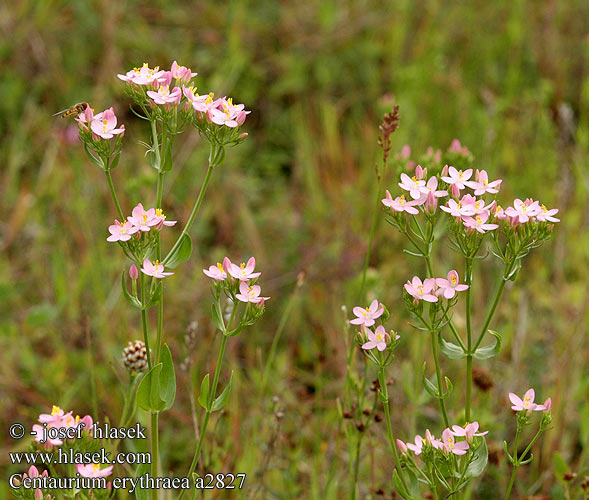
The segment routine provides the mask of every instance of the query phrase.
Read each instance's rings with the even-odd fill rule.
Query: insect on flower
[[[65,109],[53,114],[52,116],[61,116],[61,118],[66,118],[75,114],[78,115],[83,113],[89,106],[87,102],[82,102],[75,104],[69,108]]]

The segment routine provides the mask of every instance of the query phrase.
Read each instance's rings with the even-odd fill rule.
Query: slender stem
[[[142,327],[147,356],[148,364],[148,368],[150,371],[152,367],[151,354],[149,343],[149,339],[147,323],[147,319],[146,310],[143,308],[141,310],[141,315]],[[147,303],[146,293],[145,286],[145,279],[143,273],[140,273],[140,278],[141,298],[142,304],[144,307]]]
[[[430,278],[433,278],[434,276],[433,267],[431,259],[431,257],[429,254],[425,256],[425,259],[428,273]]]
[[[478,338],[474,346],[474,350],[476,350],[482,341],[485,334],[495,312],[507,282],[506,278],[502,278],[497,290],[492,304]]]
[[[390,414],[388,391],[385,378],[384,367],[379,367],[379,373],[378,377],[379,379],[380,389],[384,397],[383,400],[383,404],[385,412],[385,417],[387,425],[387,431],[389,443],[394,456],[395,466],[398,470],[398,474],[404,489],[406,490],[406,485],[400,464],[401,464],[398,454],[398,451],[396,446],[396,442],[392,428],[392,424]]]
[[[360,456],[361,444],[363,437],[363,433],[358,433],[357,436],[356,445],[354,449],[354,459],[350,463],[350,500],[355,500],[357,492],[357,485],[359,474],[359,468]]]
[[[201,205],[214,168],[214,164],[209,159],[209,165],[202,185],[196,201],[189,218],[180,236],[175,243],[172,248],[168,253],[163,262],[165,264],[170,257],[177,250],[181,243],[185,234],[187,234],[190,228],[193,223],[196,216]]]
[[[526,454],[530,451],[532,447],[539,438],[543,431],[540,428],[532,440],[526,448],[519,458],[519,461],[525,460]]]
[[[158,428],[159,424],[158,421],[159,413],[154,411],[151,415],[151,456],[152,460],[151,469],[151,474],[153,478],[158,477],[159,444],[159,432]],[[158,500],[158,490],[153,488],[151,496],[153,500]]]
[[[514,441],[513,466],[513,469],[504,500],[509,500],[513,486],[515,481],[517,470],[519,466],[517,455],[517,447],[519,435],[521,431],[520,425],[518,424],[516,435]]]
[[[105,170],[105,173],[113,200],[117,210],[121,223],[124,222],[125,218],[117,197],[115,189],[110,170]]]
[[[465,418],[468,423],[470,421],[472,386],[472,356],[471,352],[472,344],[471,321],[471,299],[472,277],[472,258],[468,257],[466,258],[465,277],[465,282],[468,286],[466,293],[466,317],[467,339],[467,349],[468,353],[466,357],[466,385],[465,408]]]
[[[443,397],[442,377],[438,354],[438,346],[437,335],[435,331],[431,331],[432,349],[436,371],[436,375],[440,405],[444,421],[446,427],[449,428],[449,421]]]

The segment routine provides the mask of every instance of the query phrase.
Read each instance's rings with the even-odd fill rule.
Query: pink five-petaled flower
[[[94,116],[90,126],[93,133],[104,139],[111,139],[116,135],[124,133],[125,128],[122,124],[120,128],[116,128],[117,124],[117,119],[112,107]]]
[[[545,414],[546,413],[549,413],[551,409],[551,406],[552,402],[550,397],[548,398],[547,398],[543,405],[537,405],[536,411],[537,410],[543,410]]]
[[[462,455],[466,454],[469,448],[469,444],[465,441],[455,442],[453,432],[448,428],[443,431],[442,436],[442,451],[447,454],[452,453],[456,455]]]
[[[50,414],[40,414],[38,421],[42,423],[47,423],[52,425],[57,426],[56,424],[60,424],[66,414],[65,414],[64,410],[59,407],[60,406],[53,405],[52,410]]]
[[[223,281],[227,278],[227,274],[224,269],[222,263],[218,263],[215,265],[211,265],[208,270],[203,268],[203,273],[209,277],[217,281]]]
[[[464,171],[455,169],[455,167],[451,166],[448,169],[448,176],[442,176],[441,179],[449,185],[451,189],[453,195],[457,197],[459,196],[460,190],[465,189],[465,183],[469,180],[472,175],[473,171],[472,169],[468,169]]]
[[[479,426],[478,422],[474,422],[468,424],[463,427],[456,425],[452,425],[452,433],[454,436],[465,437],[467,442],[471,442],[474,436],[483,436],[489,433],[486,431],[481,433],[477,433]]]
[[[415,455],[417,456],[421,454],[423,447],[423,439],[420,435],[416,435],[414,440],[414,444],[412,443],[406,443],[407,448],[414,452]]]
[[[478,232],[483,234],[487,231],[493,230],[498,228],[498,224],[487,224],[486,222],[489,217],[489,212],[485,211],[476,215],[473,217],[467,216],[463,217],[463,222],[465,227],[469,229],[478,231]]]
[[[374,332],[369,329],[363,327],[364,332],[368,340],[361,347],[366,350],[370,350],[376,347],[379,351],[383,351],[387,348],[387,344],[390,340],[390,336],[382,325],[379,325]],[[397,340],[401,337],[399,335],[395,335],[395,340]]]
[[[412,280],[407,282],[404,286],[405,290],[412,296],[417,300],[424,300],[428,302],[438,302],[438,297],[431,293],[434,289],[435,285],[435,280],[431,278],[426,279],[422,282],[419,277],[415,276]]]
[[[414,207],[419,203],[415,200],[407,202],[404,195],[398,197],[393,200],[390,192],[386,189],[386,198],[381,200],[383,204],[388,207],[397,212],[402,212],[404,211],[411,214],[417,214],[420,212]]]
[[[140,271],[145,274],[157,278],[163,278],[167,276],[173,275],[175,273],[169,272],[164,272],[164,266],[157,260],[152,263],[148,258],[143,261],[143,266]]]
[[[233,277],[241,281],[249,281],[250,279],[254,279],[260,276],[261,272],[254,273],[255,265],[256,262],[254,257],[252,257],[248,260],[247,264],[242,263],[238,266],[232,263],[226,256],[223,262],[223,267],[227,273]]]
[[[255,304],[264,303],[265,301],[270,299],[270,297],[260,297],[261,289],[259,285],[248,286],[248,284],[242,281],[239,286],[240,293],[236,294],[236,298],[241,301],[246,303],[250,302]]]
[[[560,222],[560,219],[553,217],[560,210],[556,209],[552,209],[548,210],[545,205],[541,205],[541,210],[537,215],[536,217],[538,221],[543,222],[549,221],[550,222]]]
[[[475,213],[475,209],[474,204],[463,204],[462,201],[458,202],[453,199],[449,199],[447,205],[448,206],[441,206],[440,208],[454,217],[460,217],[474,215]]]
[[[526,411],[530,412],[533,410],[542,410],[545,408],[541,405],[534,404],[535,392],[533,388],[530,388],[525,394],[523,400],[513,393],[509,393],[509,398],[512,403],[511,409],[515,411]]]
[[[120,241],[122,242],[130,240],[132,235],[136,233],[140,229],[132,224],[129,220],[122,223],[115,219],[115,224],[109,226],[108,230],[111,234],[107,239],[107,241],[112,242]]]
[[[158,225],[162,220],[156,216],[156,210],[152,208],[148,210],[145,210],[141,202],[132,210],[132,215],[128,217],[128,221],[135,227],[139,230],[146,232],[150,231],[151,227]]]
[[[432,193],[434,197],[438,198],[440,197],[447,196],[448,192],[444,190],[437,190],[438,184],[438,180],[436,176],[431,176],[426,185],[419,188],[421,193],[426,196]]]
[[[375,324],[375,320],[383,314],[384,310],[384,306],[375,299],[371,303],[369,307],[363,308],[357,306],[353,308],[353,312],[357,317],[350,321],[351,324],[358,325],[364,325],[368,327]]]
[[[216,108],[210,108],[207,112],[207,118],[213,123],[219,125],[223,125],[234,128],[244,123],[246,116],[251,111],[244,111],[245,106],[242,104],[234,105],[231,98],[228,99],[222,98]]]
[[[418,179],[415,176],[411,178],[406,174],[402,172],[401,177],[401,182],[397,184],[404,190],[409,191],[410,196],[414,199],[419,199],[422,193],[420,189],[426,185],[425,181]]]
[[[105,477],[111,474],[113,469],[113,465],[102,468],[100,464],[88,463],[90,464],[76,464],[76,471],[83,477],[92,478],[96,478]]]
[[[502,183],[502,180],[498,180],[489,182],[487,173],[485,170],[477,171],[476,176],[476,181],[471,181],[465,182],[466,186],[474,190],[475,196],[479,196],[488,193],[494,194],[498,193],[500,184]]]
[[[437,292],[439,295],[443,295],[447,299],[452,299],[455,295],[456,292],[463,291],[468,289],[468,285],[463,284],[459,284],[459,276],[456,270],[451,270],[447,275],[447,279],[441,278],[436,278],[436,284],[439,288]]]
[[[149,85],[153,83],[158,83],[160,78],[164,75],[165,71],[160,71],[158,66],[153,69],[149,68],[147,63],[144,63],[141,68],[135,68],[124,75],[120,74],[117,75],[119,79],[129,83],[133,83],[139,85]]]
[[[514,206],[510,207],[505,210],[505,214],[521,224],[528,222],[532,218],[538,216],[542,211],[538,202],[537,201],[527,200],[525,202],[517,198],[514,202]]]
[[[155,223],[156,221],[155,227],[159,228],[164,225],[167,226],[173,226],[178,222],[176,221],[172,221],[166,220],[166,216],[161,208],[157,208],[156,210],[155,208]]]
[[[157,91],[147,91],[147,95],[152,98],[155,103],[160,105],[169,104],[179,104],[182,96],[182,90],[178,87],[174,87],[172,91],[170,91],[169,85],[161,85]]]

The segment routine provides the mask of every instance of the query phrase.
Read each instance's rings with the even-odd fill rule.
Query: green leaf
[[[441,352],[451,359],[457,360],[466,357],[464,350],[459,346],[453,343],[444,340],[439,332],[438,336],[440,347]]]
[[[158,363],[155,367],[154,365],[151,370],[145,375],[141,381],[137,391],[137,402],[140,407],[146,411],[157,412],[162,411],[167,403],[160,398],[160,379],[162,367],[162,363]]]
[[[138,485],[135,490],[135,496],[136,500],[149,500],[150,490],[146,489],[139,488]],[[150,472],[151,464],[140,464],[137,468],[135,472],[135,478],[139,478]]]
[[[132,305],[140,309],[142,308],[142,304],[141,303],[137,298],[132,296],[128,291],[126,286],[125,279],[126,271],[123,271],[122,276],[121,283],[123,294],[126,300]]]
[[[208,409],[208,401],[210,389],[209,380],[209,374],[207,373],[202,380],[200,394],[198,400],[199,403],[205,410]]]
[[[490,330],[488,332],[496,338],[494,345],[489,346],[485,347],[480,347],[473,353],[473,357],[479,360],[489,359],[498,355],[501,347],[502,342],[502,338],[500,334],[494,331]]]
[[[440,397],[437,386],[430,381],[426,376],[425,374],[426,370],[426,363],[423,364],[422,381],[423,385],[426,391],[433,397],[437,399],[441,398]]]
[[[233,370],[228,384],[222,392],[213,402],[211,408],[211,412],[222,410],[226,405],[230,393],[232,382],[233,374]]]
[[[226,332],[226,327],[225,327],[223,319],[217,303],[213,303],[212,306],[212,317],[215,325],[217,329],[224,333]]]
[[[419,492],[418,480],[414,473],[408,469],[404,469],[403,472],[405,480],[409,477],[409,482],[408,486],[409,490],[404,487],[398,472],[396,468],[393,471],[393,484],[396,490],[403,498],[407,500],[411,500],[415,499]]]
[[[162,347],[160,360],[162,364],[160,383],[160,398],[166,403],[164,410],[169,410],[173,405],[176,393],[176,380],[173,362],[170,350],[166,343]]]
[[[475,450],[473,460],[469,464],[465,473],[465,477],[478,477],[482,473],[486,466],[488,461],[488,451],[487,447],[486,442],[483,437],[481,445]]]
[[[557,478],[560,482],[564,483],[564,477],[569,471],[569,466],[560,454],[557,451],[553,456],[553,466],[555,474]]]
[[[104,170],[106,168],[102,159],[96,157],[89,149],[86,143],[84,143],[84,148],[87,155],[91,162],[98,166],[100,168]]]
[[[177,246],[173,253],[165,260],[164,264],[166,268],[174,269],[180,264],[187,261],[190,257],[192,252],[192,244],[190,236],[188,234],[184,234],[181,239],[181,243]]]

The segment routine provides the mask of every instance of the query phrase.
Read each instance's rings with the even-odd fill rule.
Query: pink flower
[[[415,200],[407,202],[404,195],[398,197],[393,200],[390,192],[386,189],[386,198],[381,200],[384,206],[390,207],[393,211],[400,212],[404,211],[411,214],[417,214],[420,212],[413,206],[417,205],[417,201]]]
[[[152,208],[146,211],[140,202],[132,211],[132,215],[128,217],[128,221],[138,230],[146,232],[150,231],[151,227],[158,225],[162,220],[156,216],[156,210]]]
[[[164,75],[165,71],[160,71],[158,66],[151,70],[146,62],[141,68],[135,68],[124,75],[120,74],[117,75],[119,79],[129,83],[133,83],[139,85],[149,85],[153,83],[158,83],[160,78]]]
[[[537,215],[536,217],[538,221],[543,222],[549,221],[552,222],[560,222],[560,219],[553,217],[559,210],[558,209],[554,209],[548,210],[545,205],[541,205],[541,210]]]
[[[382,325],[379,325],[374,332],[364,327],[363,328],[364,331],[368,340],[362,345],[362,349],[368,350],[372,349],[376,347],[379,351],[383,351],[387,348],[387,344],[390,340],[390,336]],[[396,335],[394,340],[398,340],[401,336]]]
[[[120,128],[116,128],[117,124],[117,119],[112,107],[94,116],[90,126],[93,133],[104,139],[111,139],[116,135],[124,133],[125,129],[124,124]]]
[[[138,279],[139,275],[138,269],[136,265],[134,264],[132,264],[129,270],[129,275],[132,280],[134,280]]]
[[[223,281],[227,278],[227,274],[223,268],[223,266],[220,262],[215,265],[217,266],[211,265],[208,270],[203,268],[203,273],[209,277],[217,281]]]
[[[136,233],[140,229],[137,227],[132,225],[131,221],[126,221],[122,224],[117,220],[115,220],[115,224],[110,225],[108,229],[111,234],[106,240],[110,242],[122,241],[122,242],[130,240],[132,235]]]
[[[407,448],[414,452],[416,456],[420,455],[423,449],[423,439],[420,435],[416,435],[414,441],[415,444],[411,443],[406,443]]]
[[[397,156],[398,159],[409,159],[411,154],[411,149],[409,145],[407,144],[402,147],[401,151]]]
[[[475,208],[474,204],[464,204],[462,201],[458,202],[453,199],[449,199],[447,205],[439,207],[444,211],[455,217],[460,217],[474,215],[475,213]]]
[[[231,98],[228,99],[222,98],[216,108],[210,108],[207,112],[207,117],[211,122],[219,125],[223,125],[234,128],[244,123],[246,116],[251,111],[244,111],[245,106],[243,104],[233,105],[233,102]]]
[[[188,68],[184,66],[180,66],[175,60],[171,67],[171,71],[172,77],[185,83],[187,83],[194,77],[199,73],[193,72]]]
[[[552,402],[550,397],[548,398],[547,398],[543,405],[537,405],[536,410],[543,410],[545,414],[546,413],[550,412]]]
[[[396,444],[397,448],[401,453],[402,454],[406,454],[408,449],[407,445],[405,443],[398,439],[396,439]]]
[[[513,207],[509,207],[505,210],[505,214],[521,224],[528,222],[532,218],[538,216],[542,211],[537,201],[529,200],[523,201],[519,199],[515,199]]]
[[[38,421],[42,423],[47,423],[52,425],[57,426],[56,424],[60,424],[63,419],[65,415],[64,410],[57,406],[53,404],[52,410],[50,414],[40,414]]]
[[[442,438],[442,448],[443,452],[447,454],[452,453],[456,455],[462,455],[466,454],[469,448],[469,444],[465,441],[455,442],[453,432],[448,428],[443,431]]]
[[[498,224],[487,224],[486,222],[489,217],[489,212],[488,211],[475,215],[474,218],[469,216],[463,217],[463,222],[465,227],[471,230],[475,230],[483,234],[487,231],[493,230],[498,228]]]
[[[442,442],[434,437],[429,430],[430,429],[426,429],[425,434],[425,443],[432,446],[437,449],[441,448],[442,446]]]
[[[425,186],[425,181],[417,179],[415,176],[411,178],[406,174],[402,172],[401,177],[401,181],[398,185],[404,190],[409,191],[410,195],[413,199],[417,199],[421,197],[421,188]]]
[[[426,279],[422,282],[419,277],[415,276],[412,280],[407,282],[404,286],[405,290],[412,296],[417,300],[424,300],[428,302],[437,302],[439,298],[431,293],[434,289],[435,285],[434,279]]]
[[[63,440],[56,438],[50,438],[46,433],[45,428],[41,425],[36,424],[32,426],[32,432],[35,433],[35,441],[40,442],[46,437],[46,440],[44,444],[48,449],[51,445],[55,446],[59,446],[63,444]],[[47,424],[48,427],[56,427],[60,428],[64,426],[59,423],[58,425],[52,424],[54,425]]]
[[[248,260],[247,264],[242,263],[238,266],[232,263],[226,256],[223,262],[223,267],[228,274],[232,276],[232,277],[241,281],[249,281],[250,279],[254,279],[260,276],[262,274],[260,272],[254,273],[255,266],[256,262],[254,257],[252,257]]]
[[[216,109],[221,101],[221,99],[214,100],[214,93],[205,94],[203,95],[193,94],[194,99],[190,99],[185,90],[186,97],[192,104],[193,108],[198,112],[208,114],[212,109]]]
[[[447,279],[439,278],[435,278],[436,284],[439,288],[437,292],[439,295],[443,295],[447,299],[452,299],[455,295],[456,292],[463,291],[468,289],[468,285],[463,284],[459,284],[459,276],[456,270],[451,270],[447,275]]]
[[[513,393],[509,393],[509,398],[512,403],[511,409],[515,411],[526,411],[530,412],[533,410],[542,410],[545,408],[542,406],[534,403],[535,393],[534,389],[530,388],[525,394],[523,400]]]
[[[452,188],[456,189],[458,194],[456,194],[457,197],[461,189],[465,189],[465,183],[469,180],[472,175],[473,171],[472,169],[468,169],[464,171],[458,170],[451,165],[448,169],[448,176],[442,176],[441,179],[445,182]],[[452,194],[455,194],[454,190]]]
[[[489,183],[487,172],[485,170],[477,171],[476,176],[476,181],[471,181],[465,182],[466,186],[474,190],[475,196],[479,196],[488,193],[494,194],[498,193],[500,184],[502,183],[502,180],[497,180]]]
[[[33,478],[44,477],[48,477],[48,473],[46,469],[43,473],[39,474],[38,470],[35,466],[31,466],[28,470],[28,474],[26,473],[23,474],[23,479],[28,477]],[[43,494],[41,489],[37,488],[34,493],[34,499],[36,500],[40,500],[43,498]]]
[[[358,317],[350,321],[351,324],[359,325],[363,325],[368,327],[375,324],[374,320],[378,318],[383,314],[384,310],[384,306],[375,299],[371,302],[370,306],[365,308],[359,307],[353,307],[353,313]]]
[[[452,435],[459,437],[465,437],[467,442],[471,442],[474,436],[483,436],[489,433],[486,431],[481,433],[477,433],[479,426],[478,422],[473,422],[462,427],[455,425],[452,426]]]
[[[182,94],[182,90],[178,87],[174,87],[172,91],[170,91],[169,85],[163,85],[158,88],[157,92],[155,91],[147,91],[147,95],[152,98],[155,103],[160,105],[169,104],[179,104],[181,99]]]
[[[114,466],[108,466],[102,469],[100,464],[89,463],[91,464],[76,464],[75,470],[83,477],[92,478],[96,478],[105,477],[111,474]]]
[[[173,226],[178,222],[176,221],[170,221],[166,220],[166,216],[161,208],[157,208],[156,210],[155,208],[155,214],[154,218],[156,222],[155,226],[157,227],[166,226]]]
[[[91,123],[94,118],[94,110],[89,106],[87,106],[84,111],[84,112],[79,114],[75,119],[79,124],[84,125],[88,123]]]
[[[271,298],[269,297],[260,297],[261,289],[259,285],[248,286],[243,280],[240,284],[239,289],[240,293],[236,294],[236,298],[241,301],[246,303],[250,302],[255,304],[262,303]]]
[[[157,278],[163,278],[171,275],[175,273],[169,272],[164,272],[164,266],[157,260],[153,263],[148,259],[143,260],[143,266],[140,271],[145,274]]]
[[[462,146],[460,141],[458,139],[454,139],[448,149],[449,152],[462,155],[463,156],[469,156],[470,152],[466,146]]]
[[[437,198],[440,197],[447,196],[448,192],[444,190],[437,190],[438,185],[438,181],[437,177],[433,176],[428,180],[426,185],[419,188],[421,193],[427,195],[431,193]]]

